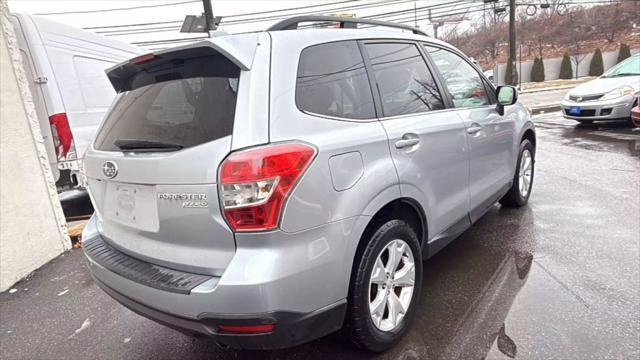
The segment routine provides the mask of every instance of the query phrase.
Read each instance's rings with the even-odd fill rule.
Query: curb
[[[565,85],[565,86],[546,88],[532,89],[519,91],[520,94],[528,94],[542,92],[554,91],[561,90],[565,90],[574,88],[577,85]]]
[[[531,110],[533,115],[542,114],[546,112],[551,112],[560,111],[562,108],[560,104],[547,104],[549,105],[544,105],[536,107],[532,107]]]

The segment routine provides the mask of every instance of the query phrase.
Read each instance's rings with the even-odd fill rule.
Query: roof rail
[[[428,36],[426,33],[419,29],[411,26],[390,22],[357,18],[351,18],[332,16],[309,15],[307,16],[299,16],[286,19],[275,24],[268,28],[267,31],[292,30],[297,29],[299,24],[305,22],[336,22],[340,24],[340,28],[357,28],[357,24],[363,24],[381,26],[393,28],[397,28],[410,31],[416,34]]]

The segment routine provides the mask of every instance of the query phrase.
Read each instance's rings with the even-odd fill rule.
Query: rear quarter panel
[[[400,196],[397,174],[389,153],[386,133],[378,120],[361,121],[340,120],[304,113],[297,108],[295,101],[296,78],[300,51],[306,47],[319,43],[315,38],[302,36],[299,38],[295,31],[285,34],[272,33],[272,66],[270,128],[270,142],[292,141],[296,140],[306,142],[315,146],[318,151],[316,158],[290,195],[282,216],[281,229],[286,232],[295,232],[352,217],[360,215],[373,215],[377,209],[370,204],[384,202],[380,199],[391,200]],[[362,168],[341,171],[335,165],[331,168],[330,163],[337,155],[355,153],[359,153],[362,159]],[[335,186],[336,182],[349,186]],[[346,178],[335,179],[338,175]]]

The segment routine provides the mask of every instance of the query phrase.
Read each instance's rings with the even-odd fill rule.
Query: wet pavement
[[[56,259],[16,286],[17,292],[0,294],[0,358],[147,359],[199,358],[218,359],[328,359],[351,358],[412,359],[606,359],[640,359],[640,132],[621,125],[577,126],[556,113],[537,116],[538,149],[534,187],[529,206],[521,209],[502,209],[497,205],[466,233],[425,264],[424,284],[418,312],[409,331],[398,345],[386,353],[374,356],[356,350],[332,336],[288,350],[259,352],[221,350],[209,339],[192,339],[134,314],[106,296],[90,279],[80,251],[75,250]]]

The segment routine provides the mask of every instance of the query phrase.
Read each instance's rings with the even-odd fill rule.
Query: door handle
[[[397,149],[401,149],[411,147],[418,144],[420,142],[420,138],[416,134],[410,133],[408,133],[403,135],[401,139],[395,142],[395,146]]]
[[[482,130],[482,126],[477,123],[472,123],[467,129],[467,133],[470,134],[474,134]]]

